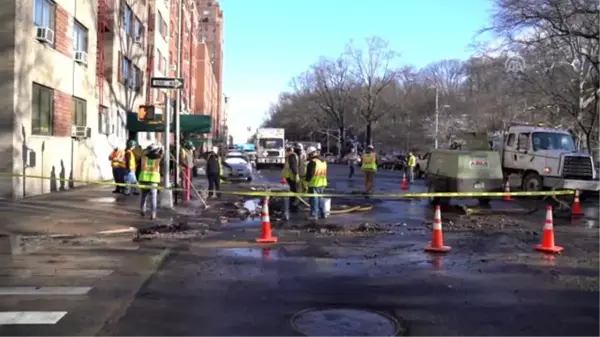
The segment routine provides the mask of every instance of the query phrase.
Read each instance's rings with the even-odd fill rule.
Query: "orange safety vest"
[[[109,160],[111,161],[111,166],[114,168],[120,168],[125,167],[124,162],[124,151],[120,150],[116,150],[116,151],[113,150],[109,156]]]

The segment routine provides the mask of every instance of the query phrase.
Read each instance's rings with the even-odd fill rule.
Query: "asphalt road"
[[[382,312],[385,317],[395,319],[402,332],[411,335],[598,335],[598,222],[571,222],[559,218],[555,220],[557,243],[566,247],[564,255],[553,257],[533,252],[533,247],[539,242],[544,213],[534,211],[529,214],[490,214],[482,216],[445,215],[446,241],[453,250],[443,257],[426,254],[422,248],[428,243],[432,211],[425,200],[376,202],[370,213],[332,217],[327,221],[342,226],[354,222],[381,223],[382,232],[373,234],[323,230],[317,231],[292,230],[283,225],[277,232],[281,242],[267,249],[247,241],[257,236],[257,223],[233,222],[220,241],[190,241],[185,243],[149,281],[122,318],[106,326],[100,333],[111,335],[300,335],[299,329],[306,335],[369,335],[394,333],[370,313],[341,311],[293,316],[298,312],[310,308],[333,310],[352,309]],[[348,181],[345,167],[331,167],[329,180],[334,189],[344,191],[361,188],[361,176]],[[387,172],[378,175],[378,192],[398,192],[400,179],[398,173]],[[279,177],[277,172],[259,172],[259,180],[276,182]],[[493,203],[492,209],[503,210],[519,208],[499,201]],[[415,183],[412,190],[424,190],[423,183]]]
[[[332,216],[320,227],[309,226],[300,213],[289,223],[280,222],[274,214],[272,220],[279,243],[272,245],[257,245],[253,241],[259,234],[260,220],[219,220],[219,226],[210,226],[212,235],[165,236],[137,243],[123,237],[105,241],[65,240],[59,252],[48,251],[2,262],[11,263],[4,277],[0,276],[0,286],[0,309],[5,311],[38,310],[54,311],[55,317],[33,315],[46,324],[31,324],[22,315],[20,324],[0,324],[0,335],[149,335],[312,335],[464,335],[599,335],[599,253],[597,212],[574,222],[555,211],[556,243],[566,248],[562,255],[554,257],[534,252],[533,247],[540,242],[545,203],[538,201],[492,202],[492,208],[479,215],[465,216],[451,208],[443,212],[444,241],[453,249],[444,256],[425,254],[422,249],[430,240],[433,211],[426,200],[367,200],[358,196],[352,199],[332,201],[335,207],[347,202],[370,203],[374,208],[367,212]],[[349,181],[346,167],[332,165],[328,171],[332,191],[346,192],[363,189],[361,174]],[[381,172],[377,177],[376,193],[399,193],[399,172]],[[280,176],[276,171],[257,172],[255,183],[278,183]],[[411,185],[411,191],[425,191],[423,181]],[[160,267],[165,245],[170,253]],[[597,209],[597,203],[585,207],[587,213]],[[44,289],[39,286],[69,286],[65,288]],[[326,312],[301,312],[313,308]],[[64,254],[67,248],[81,253]],[[23,275],[28,269],[37,275]],[[227,189],[243,188],[232,184]],[[206,221],[199,215],[197,221]]]

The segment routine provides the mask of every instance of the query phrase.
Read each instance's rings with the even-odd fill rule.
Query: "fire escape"
[[[103,111],[104,103],[104,91],[105,69],[104,37],[110,30],[110,14],[108,4],[107,2],[112,0],[98,0],[97,17],[97,47],[96,72],[98,92],[99,102],[99,111]],[[104,117],[108,119],[108,116]]]

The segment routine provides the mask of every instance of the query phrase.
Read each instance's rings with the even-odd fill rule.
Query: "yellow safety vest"
[[[408,160],[408,164],[407,162],[408,167],[415,167],[416,165],[416,157],[413,155],[409,155]]]
[[[316,165],[314,174],[312,178],[308,183],[308,187],[326,187],[328,183],[327,178],[327,162],[321,160],[317,158],[313,159]]]
[[[129,166],[131,171],[135,171],[136,169],[136,164],[135,155],[133,151],[132,150],[128,150],[125,152],[129,154]],[[124,167],[126,167],[125,162],[123,166]]]
[[[377,171],[377,168],[376,157],[375,153],[363,153],[361,161],[362,161],[361,170],[364,171]]]
[[[142,160],[142,164],[141,171],[139,177],[139,181],[149,183],[160,183],[161,178],[160,173],[160,163],[161,159],[151,159],[145,156]]]
[[[289,179],[293,181],[297,181],[299,179],[298,175],[294,175],[291,169],[290,168],[290,164],[289,164],[291,156],[295,156],[297,164],[298,164],[298,157],[296,153],[292,153],[288,155],[287,155],[284,167],[282,173],[283,178]]]

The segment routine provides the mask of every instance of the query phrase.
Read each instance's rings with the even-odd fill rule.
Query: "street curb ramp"
[[[114,310],[110,311],[106,317],[102,320],[102,324],[100,327],[92,328],[81,335],[98,336],[106,336],[111,335],[111,328],[112,324],[116,323],[127,314],[128,309],[135,300],[138,293],[148,285],[157,271],[162,267],[172,253],[172,248],[164,248],[157,254],[148,256],[144,256],[144,262],[148,263],[149,267],[142,272],[140,276],[141,281],[126,294]]]

